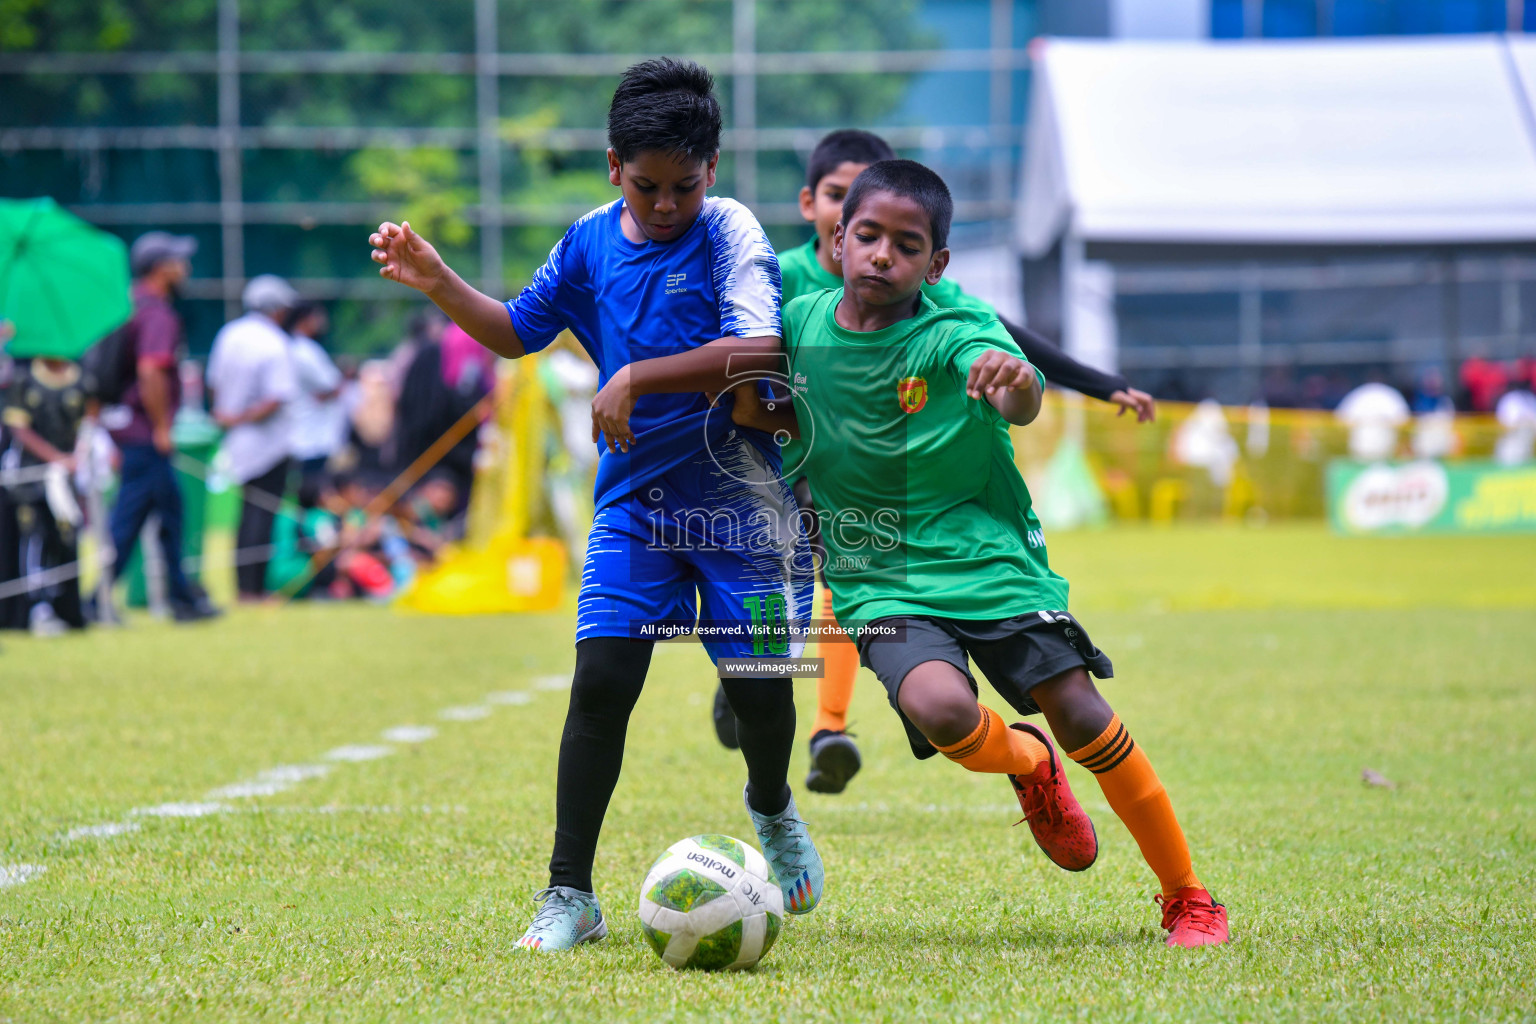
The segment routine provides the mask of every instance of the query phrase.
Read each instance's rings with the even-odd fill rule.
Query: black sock
[[[592,869],[599,835],[606,809],[620,774],[628,720],[643,686],[653,648],[652,643],[612,637],[595,637],[576,644],[576,662],[568,713],[561,740],[557,778],[555,843],[550,862],[550,886],[567,886],[586,892],[593,892]]]
[[[748,768],[747,801],[758,814],[777,815],[787,807],[791,794],[787,781],[789,764],[795,736],[795,711],[793,701],[793,682],[788,679],[730,679],[721,681],[737,719],[739,743]]]

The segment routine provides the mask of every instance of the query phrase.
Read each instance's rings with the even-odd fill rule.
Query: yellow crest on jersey
[[[898,402],[904,413],[911,414],[918,412],[925,406],[928,396],[928,391],[926,379],[922,377],[907,377],[900,380],[898,384]]]

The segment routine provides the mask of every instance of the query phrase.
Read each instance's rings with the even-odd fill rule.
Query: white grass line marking
[[[13,864],[9,865],[0,865],[0,889],[22,884],[36,877],[45,871],[44,866],[32,864]]]
[[[492,709],[485,705],[473,705],[445,708],[438,713],[438,717],[446,721],[461,722],[471,722],[485,719],[492,713]]]
[[[260,780],[293,783],[323,777],[331,771],[331,766],[319,764],[303,764],[299,765],[283,765],[262,771],[258,776]]]
[[[572,677],[568,675],[547,675],[534,678],[533,684],[536,689],[543,690],[562,690],[569,689],[572,684]]]
[[[130,811],[130,815],[138,817],[182,818],[194,818],[227,812],[232,809],[226,804],[215,802],[173,802],[150,807],[136,808]]]
[[[293,784],[290,782],[274,780],[254,780],[227,785],[211,791],[206,795],[210,800],[243,799],[271,796],[291,788]]]
[[[113,822],[95,825],[75,827],[69,830],[63,837],[65,841],[74,841],[85,838],[107,838],[137,831],[142,827],[136,822]]]
[[[429,805],[407,806],[379,805],[326,805],[318,807],[290,806],[268,806],[260,809],[248,808],[241,813],[260,813],[266,815],[278,815],[282,814],[305,815],[361,814],[366,815],[451,814],[460,815],[469,813],[469,807],[462,805]]]
[[[255,779],[229,785],[210,791],[208,799],[216,800],[227,799],[241,799],[271,796],[289,789],[298,782],[321,777],[329,773],[330,765],[285,765],[261,771]]]
[[[326,760],[345,762],[362,762],[378,759],[393,753],[393,747],[378,745],[348,745],[333,749],[324,755]]]
[[[432,739],[438,735],[438,731],[435,727],[425,726],[406,725],[391,728],[386,730],[381,734],[382,738],[391,742],[412,744],[419,743]]]
[[[533,699],[532,695],[524,691],[502,691],[488,694],[485,698],[488,704],[516,706],[530,704]]]

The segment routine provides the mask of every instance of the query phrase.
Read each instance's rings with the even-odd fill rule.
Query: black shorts
[[[929,617],[888,617],[873,621],[856,636],[861,663],[873,671],[884,685],[891,705],[901,718],[915,756],[922,760],[938,752],[902,712],[897,699],[901,684],[911,671],[924,662],[943,661],[959,669],[979,696],[977,682],[969,667],[968,655],[1000,695],[1021,715],[1037,714],[1041,710],[1028,694],[1036,685],[1079,666],[1099,678],[1113,677],[1112,662],[1093,643],[1077,619],[1063,611],[1040,611],[1003,620],[972,621]]]

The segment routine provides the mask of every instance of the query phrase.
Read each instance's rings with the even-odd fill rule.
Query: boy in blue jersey
[[[598,365],[602,387],[593,401],[593,439],[600,447],[594,518],[579,600],[574,680],[558,764],[556,832],[549,887],[539,893],[540,910],[519,944],[539,951],[565,949],[607,935],[590,876],[602,819],[619,775],[628,718],[642,687],[655,638],[690,631],[696,624],[711,659],[798,656],[814,593],[808,544],[771,436],[732,425],[729,411],[712,410],[703,392],[722,392],[736,375],[780,367],[780,275],[775,255],[755,217],[733,200],[705,196],[715,177],[722,118],[709,73],[697,64],[659,58],[630,67],[614,95],[609,112],[609,175],[622,197],[573,224],[520,296],[505,304],[466,285],[407,224],[384,223],[370,239],[382,276],[419,289],[480,343],[508,359],[538,351],[569,329]],[[745,799],[765,855],[779,876],[789,912],[806,913],[819,901],[825,873],[786,783],[794,732],[793,684],[786,678],[734,678],[723,682],[738,720],[748,775]]]

